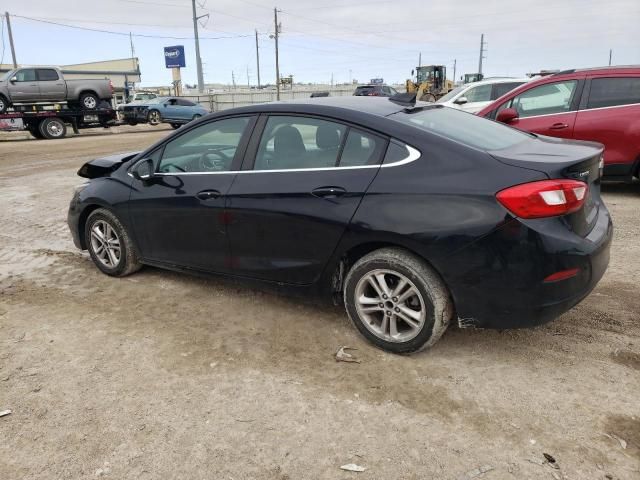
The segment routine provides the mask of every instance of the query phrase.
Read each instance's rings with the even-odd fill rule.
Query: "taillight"
[[[111,80],[109,80],[109,87],[112,94],[113,94],[114,90],[114,88],[113,84]]]
[[[518,217],[528,219],[549,217],[569,214],[579,210],[583,205],[587,196],[588,186],[585,182],[565,179],[539,181],[513,186],[496,193],[497,200],[514,215]]]

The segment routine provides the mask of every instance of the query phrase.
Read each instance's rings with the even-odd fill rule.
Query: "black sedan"
[[[145,265],[245,279],[341,300],[356,328],[375,345],[396,353],[417,351],[436,342],[454,318],[461,327],[515,328],[536,325],[553,319],[582,300],[602,277],[608,264],[613,225],[600,196],[602,145],[540,137],[440,105],[402,104],[393,99],[349,97],[258,105],[214,113],[186,126],[140,153],[117,155],[87,162],[78,174],[91,180],[76,189],[67,218],[77,248],[88,250],[96,266],[107,275],[125,276]]]

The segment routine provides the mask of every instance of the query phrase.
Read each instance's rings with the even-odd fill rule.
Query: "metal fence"
[[[264,90],[260,91],[242,90],[228,92],[198,95],[183,95],[183,97],[210,109],[212,111],[216,111],[255,104],[272,102],[277,100],[277,92],[274,90]],[[354,87],[348,86],[336,87],[320,90],[316,88],[288,90],[281,90],[280,99],[285,100],[308,98],[314,93],[321,91],[328,91],[330,96],[345,96],[353,94]]]

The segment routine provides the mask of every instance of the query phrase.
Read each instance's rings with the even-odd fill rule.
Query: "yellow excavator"
[[[406,89],[407,93],[416,93],[416,99],[420,101],[434,102],[439,98],[446,94],[453,89],[453,82],[446,78],[446,67],[442,65],[417,66],[415,70],[416,82],[411,79],[406,79]],[[414,71],[412,71],[412,78],[414,74]]]

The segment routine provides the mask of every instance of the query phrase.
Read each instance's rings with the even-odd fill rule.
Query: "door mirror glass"
[[[139,180],[149,180],[154,174],[154,166],[152,158],[148,158],[142,160],[135,164],[131,172],[134,177]]]
[[[466,104],[468,101],[466,97],[464,96],[462,96],[458,98],[452,103],[459,105]]]
[[[519,118],[518,112],[512,108],[505,108],[499,112],[496,118],[497,121],[503,123],[507,124],[518,118]]]
[[[13,83],[17,82],[18,80],[17,75],[16,77],[15,75],[11,77],[10,82]]]

